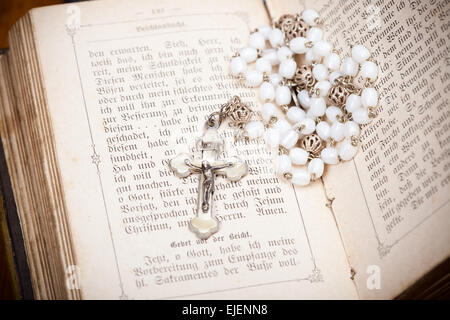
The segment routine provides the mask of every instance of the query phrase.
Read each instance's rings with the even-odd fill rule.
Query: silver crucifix
[[[228,159],[219,159],[219,155],[223,150],[224,143],[220,138],[217,131],[217,126],[208,126],[202,138],[197,141],[197,148],[200,152],[201,158],[195,158],[186,153],[182,153],[170,161],[169,166],[178,177],[184,178],[194,173],[200,174],[199,185],[199,190],[196,216],[190,221],[189,228],[201,239],[206,239],[219,230],[219,221],[213,216],[213,207],[214,185],[216,175],[222,175],[233,181],[237,181],[247,174],[248,170],[247,164],[240,159],[236,157]]]

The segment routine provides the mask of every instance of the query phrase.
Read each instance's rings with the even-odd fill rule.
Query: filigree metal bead
[[[293,15],[287,14],[280,17],[276,23],[275,26],[283,31],[285,35],[286,40],[289,41],[296,37],[306,37],[306,33],[309,29],[309,25],[302,19],[297,15]]]
[[[331,87],[328,98],[332,101],[333,104],[339,107],[343,107],[345,104],[347,99],[351,92],[344,86],[342,84],[338,84]]]
[[[294,76],[293,80],[296,86],[297,86],[297,90],[300,91],[305,89],[309,91],[311,91],[314,87],[316,83],[316,80],[313,75],[311,67],[309,66],[301,65],[303,66],[298,67]]]
[[[250,121],[253,114],[252,110],[245,104],[241,101],[239,97],[234,96],[226,105],[222,107],[221,112],[222,116],[230,118],[230,126],[238,126],[243,123],[246,123]]]
[[[324,147],[324,145],[322,141],[318,135],[314,133],[313,133],[302,138],[301,143],[302,148],[309,152],[309,153],[315,157],[319,156],[321,151]]]

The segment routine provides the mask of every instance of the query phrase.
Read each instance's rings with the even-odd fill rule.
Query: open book
[[[378,1],[369,7],[358,1],[266,1],[183,1],[105,0],[40,8],[31,11],[10,30],[9,51],[0,57],[1,135],[17,207],[35,297],[41,299],[119,298],[140,299],[185,298],[203,299],[280,298],[394,298],[446,259],[450,254],[449,59],[447,0],[416,6],[415,2]],[[256,92],[243,86],[229,75],[228,64],[233,53],[248,42],[249,31],[285,13],[300,13],[304,7],[317,9],[325,23],[326,36],[344,56],[350,54],[349,46],[358,42],[369,47],[382,72],[375,86],[381,94],[379,116],[363,129],[361,150],[353,161],[329,167],[322,179],[302,189],[275,177],[272,160],[264,142],[234,142],[231,128],[224,131],[228,155],[237,155],[248,163],[250,173],[238,183],[219,178],[216,185],[215,211],[222,228],[208,240],[199,240],[186,227],[196,210],[197,176],[179,180],[168,168],[168,161],[180,152],[189,152],[200,135],[206,117],[235,94],[256,109],[261,105]]]

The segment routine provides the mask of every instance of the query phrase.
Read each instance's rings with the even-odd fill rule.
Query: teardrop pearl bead
[[[352,58],[348,57],[344,59],[342,63],[341,70],[344,75],[355,76],[358,72],[358,65]]]
[[[279,68],[279,74],[283,77],[288,78],[286,79],[291,79],[294,75],[296,71],[297,66],[296,62],[292,59],[286,59],[282,61],[281,62]]]
[[[259,29],[257,29],[259,33],[263,35],[265,40],[268,40],[269,34],[272,29],[269,25],[263,25],[259,27],[257,28]]]
[[[264,126],[262,122],[258,121],[252,121],[248,123],[247,123],[245,127],[245,131],[247,132],[249,138],[251,139],[255,139],[261,137],[264,133]]]
[[[276,90],[276,103],[281,106],[284,105],[288,105],[291,101],[291,92],[288,86],[278,86]]]
[[[361,69],[361,75],[363,78],[367,78],[371,80],[371,81],[375,81],[377,79],[378,75],[378,68],[376,64],[374,62],[370,61],[366,61],[362,64]]]
[[[269,41],[272,47],[275,48],[282,45],[284,41],[284,34],[280,29],[276,28],[273,28],[269,34]]]
[[[247,64],[245,60],[242,57],[238,56],[240,57],[235,57],[231,59],[230,70],[232,75],[234,76],[238,76],[239,74],[244,73],[247,69]]]
[[[272,65],[268,59],[264,58],[260,58],[258,59],[257,59],[255,64],[256,70],[257,70],[263,73],[265,72],[268,74],[270,74],[272,70]]]
[[[281,139],[280,144],[287,149],[291,149],[297,142],[299,138],[299,134],[297,131],[293,130],[288,130],[285,134],[281,136]]]
[[[370,118],[368,117],[368,113],[367,109],[363,108],[358,108],[352,112],[352,117],[355,122],[359,124],[366,124],[370,122]]]
[[[268,128],[265,133],[264,138],[265,141],[268,146],[272,147],[276,147],[279,145],[280,139],[280,135],[279,131],[273,128]]]
[[[279,119],[274,125],[273,128],[277,129],[280,133],[280,135],[284,135],[287,131],[291,129],[292,126],[290,124],[287,120],[283,119]]]
[[[265,103],[262,107],[261,111],[262,117],[266,122],[269,122],[272,117],[277,115],[277,107],[272,103]]]
[[[360,130],[359,126],[356,122],[352,121],[349,121],[345,122],[345,135],[347,138],[351,138],[353,136],[359,136],[360,132]]]
[[[345,126],[343,123],[335,121],[331,127],[330,133],[330,137],[337,142],[338,142],[344,139],[345,135]]]
[[[302,37],[296,37],[291,40],[289,44],[290,49],[296,54],[302,54],[306,53],[307,49],[305,45],[305,44],[308,40],[306,38]]]
[[[245,47],[240,50],[240,57],[241,57],[248,63],[254,62],[257,58],[258,54],[256,49],[252,47]]]
[[[274,49],[265,49],[263,53],[263,58],[268,60],[271,64],[273,66],[278,65],[280,62],[278,58],[277,51]]]
[[[355,45],[352,49],[352,57],[357,63],[361,63],[366,60],[370,57],[370,53],[368,49],[365,47],[361,45]]]
[[[357,148],[352,145],[350,141],[346,139],[340,144],[339,149],[339,157],[344,161],[348,161],[352,159],[355,155],[357,151]]]
[[[311,102],[310,107],[312,115],[316,116],[314,117],[319,117],[325,114],[326,108],[326,103],[324,99],[320,97],[318,98],[313,97],[312,99],[311,97]]]
[[[313,74],[317,81],[323,81],[327,79],[328,77],[328,69],[322,64],[318,64],[314,66],[313,70]]]
[[[321,57],[325,57],[326,56],[330,53],[332,49],[332,45],[327,41],[323,40],[316,42],[313,47],[314,54]]]
[[[262,101],[266,102],[273,101],[275,97],[275,90],[273,86],[270,82],[263,82],[263,83],[260,88],[259,93],[260,91],[260,97]]]
[[[293,164],[298,165],[303,165],[307,162],[309,154],[307,151],[302,148],[295,147],[290,150],[289,155]]]
[[[326,56],[324,60],[324,65],[330,70],[334,71],[339,70],[341,62],[340,60],[340,56],[336,53],[332,52],[334,53],[330,53],[327,55]]]
[[[314,27],[313,27],[309,29],[306,34],[306,38],[310,41],[315,42],[321,41],[323,36],[323,32],[320,28]]]
[[[277,157],[276,166],[277,173],[282,175],[286,173],[291,172],[292,168],[291,161],[288,155],[282,154],[284,155],[280,155]]]
[[[305,108],[306,109],[310,108],[311,97],[310,99],[309,94],[306,90],[301,90],[297,95],[299,101],[301,106]]]
[[[315,10],[311,9],[304,9],[301,15],[303,20],[308,24],[311,26],[315,26],[316,24],[316,19],[319,18],[319,14]]]
[[[305,113],[301,108],[297,107],[290,107],[286,114],[287,119],[293,123],[296,123],[304,119],[305,117]]]
[[[335,164],[339,163],[338,152],[335,148],[331,147],[325,147],[321,152],[321,159],[322,159],[324,163],[332,165]]]
[[[363,106],[367,108],[368,107],[372,106],[376,106],[378,103],[378,92],[373,88],[365,88],[362,92],[361,97],[361,101]]]
[[[286,46],[282,46],[282,47],[278,49],[277,54],[277,56],[280,62],[281,61],[288,59],[291,59],[293,55],[293,52]]]
[[[260,71],[254,70],[250,70],[245,73],[245,79],[246,77],[245,84],[245,85],[252,88],[260,86],[263,81],[263,75]]]
[[[331,129],[329,124],[325,121],[320,121],[316,126],[316,131],[319,137],[323,140],[328,140],[330,136]]]
[[[255,32],[251,34],[249,40],[249,45],[254,48],[257,49],[263,50],[265,47],[265,40],[266,40],[262,34],[258,32]]]
[[[348,112],[352,112],[357,109],[361,107],[362,105],[361,101],[361,97],[355,94],[350,94],[347,99],[346,104],[346,109]]]
[[[305,186],[309,184],[310,182],[310,175],[308,171],[304,169],[294,169],[292,172],[292,177],[291,182],[296,185],[301,186]]]
[[[322,159],[318,158],[315,158],[311,160],[308,166],[308,171],[311,177],[311,178],[316,179],[320,178],[323,174],[324,170],[324,163]]]
[[[334,122],[338,121],[338,116],[342,117],[343,115],[343,114],[341,109],[335,106],[329,106],[326,111],[326,115],[328,120],[332,122]]]

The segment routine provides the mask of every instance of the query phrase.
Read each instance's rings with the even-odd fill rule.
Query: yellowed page
[[[355,278],[361,298],[390,298],[396,296],[450,254],[450,199],[449,114],[450,71],[449,64],[449,1],[418,2],[376,1],[307,1],[303,3],[296,1],[279,2],[273,1],[268,4],[273,10],[297,12],[304,6],[317,9],[325,23],[327,39],[334,43],[343,56],[351,55],[349,45],[359,43],[365,45],[370,49],[381,70],[376,87],[380,94],[380,114],[362,133],[362,149],[354,161],[329,168],[324,178],[327,195],[331,199],[335,198],[332,206],[338,222],[352,266],[356,272]]]
[[[249,163],[250,174],[237,184],[221,178],[216,182],[215,207],[222,229],[207,241],[200,241],[188,230],[187,223],[193,215],[198,188],[196,176],[181,180],[173,176],[166,163],[179,152],[190,152],[207,116],[236,93],[255,108],[259,105],[254,91],[244,88],[228,75],[228,62],[234,51],[247,43],[249,30],[269,20],[260,1],[183,1],[135,1],[99,1],[34,10],[32,14],[56,141],[56,147],[78,265],[68,268],[69,288],[80,289],[83,298],[215,298],[357,298],[356,289],[349,278],[350,272],[334,221],[326,208],[322,185],[316,184],[298,196],[292,186],[275,178],[269,154],[262,141],[233,144],[233,131],[224,126],[228,155],[238,155]],[[82,18],[80,29],[66,28],[67,18],[73,27],[78,16]]]

